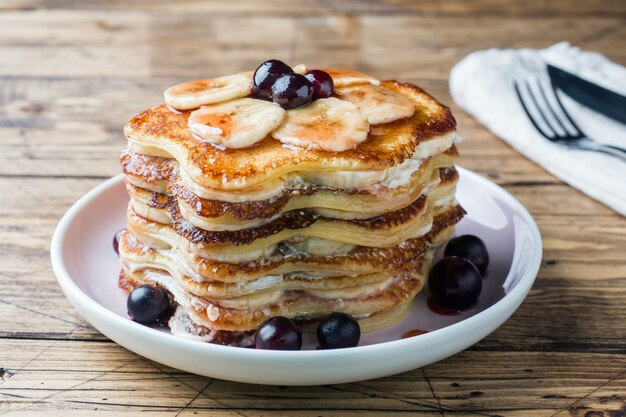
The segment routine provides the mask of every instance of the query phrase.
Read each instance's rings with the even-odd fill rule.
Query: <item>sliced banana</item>
[[[281,124],[285,115],[285,110],[275,104],[265,101],[249,98],[243,98],[220,103],[204,106],[190,114],[188,121],[188,128],[201,139],[211,143],[233,149],[249,147],[264,139],[269,133]]]
[[[359,111],[367,117],[369,124],[373,125],[387,123],[400,119],[411,117],[415,112],[415,105],[406,97],[401,94],[383,86],[368,84],[336,88],[335,92],[340,99],[354,103],[358,107]]]
[[[368,75],[360,72],[350,70],[342,69],[322,69],[326,72],[332,77],[334,86],[339,87],[354,85],[365,84],[370,84],[379,85],[381,81]]]
[[[307,68],[305,64],[298,64],[292,67],[294,73],[300,74],[303,74],[307,72]]]
[[[213,79],[193,81],[176,85],[166,90],[164,94],[165,102],[173,108],[181,110],[195,109],[203,105],[217,103],[244,97],[250,94],[252,79],[252,72],[246,72],[217,78]]]
[[[354,148],[368,137],[369,125],[365,116],[359,112],[354,104],[332,97],[315,101],[308,106],[287,111],[287,116],[283,124],[277,129],[272,132],[272,136],[283,143],[310,149],[319,149],[336,152]]]

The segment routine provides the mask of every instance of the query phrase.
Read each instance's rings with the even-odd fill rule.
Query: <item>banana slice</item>
[[[303,74],[307,72],[307,68],[305,64],[298,64],[292,67],[294,73],[300,74]]]
[[[342,69],[322,69],[326,72],[332,77],[334,86],[339,87],[354,85],[365,84],[370,84],[379,85],[381,81],[368,75],[360,72],[350,70]]]
[[[415,105],[407,98],[401,94],[382,86],[369,84],[358,85],[338,88],[334,89],[339,98],[353,103],[358,107],[359,111],[367,117],[368,122],[372,125],[387,123],[400,119],[411,117],[415,112]]]
[[[211,143],[233,149],[245,148],[254,145],[263,139],[273,130],[281,124],[285,115],[285,110],[274,104],[266,101],[249,98],[243,98],[220,103],[204,106],[190,114],[188,121],[188,128],[201,139]]]
[[[354,148],[368,137],[369,125],[365,116],[359,112],[354,104],[332,97],[315,101],[308,106],[287,111],[287,116],[283,124],[277,129],[272,132],[272,136],[283,143],[310,149],[319,149],[336,152]]]
[[[252,72],[246,72],[217,78],[213,79],[193,81],[176,85],[166,90],[164,94],[165,102],[173,108],[181,110],[195,109],[203,105],[217,103],[244,97],[250,94],[252,81]]]

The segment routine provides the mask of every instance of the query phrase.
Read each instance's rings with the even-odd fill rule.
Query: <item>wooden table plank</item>
[[[15,410],[25,407],[34,416],[60,410],[87,410],[96,405],[103,411],[146,410],[177,412],[184,407],[191,411],[227,412],[234,409],[247,416],[280,415],[319,415],[328,416],[368,412],[376,414],[383,412],[439,415],[441,409],[448,415],[471,413],[483,414],[518,413],[532,411],[533,415],[548,415],[584,397],[588,405],[603,401],[626,386],[626,360],[617,361],[614,356],[583,353],[569,353],[483,352],[477,353],[491,365],[487,367],[476,359],[477,352],[464,352],[449,359],[425,368],[373,381],[316,387],[279,387],[247,385],[195,376],[171,369],[129,353],[115,344],[98,342],[32,341],[25,350],[23,345],[14,341],[0,340],[0,363],[8,363],[20,371],[2,383],[0,411]],[[574,361],[577,366],[573,368],[567,365]]]
[[[263,2],[252,0],[232,0],[225,2],[218,0],[184,0],[173,3],[165,0],[141,0],[132,2],[133,9],[149,12],[157,11],[178,13],[183,12],[208,12],[229,17],[243,14],[282,15],[292,16],[333,13],[368,14],[403,14],[416,13],[430,15],[454,15],[473,16],[478,15],[539,16],[551,15],[564,16],[576,15],[589,16],[613,16],[626,14],[626,7],[621,0],[571,0],[567,2],[548,2],[541,0],[529,0],[521,2],[494,0],[475,0],[470,2],[462,0],[450,0],[443,3],[436,0],[427,0],[416,2],[410,2],[398,0],[376,1],[345,0],[341,2],[306,0],[296,2],[288,0],[278,0]],[[116,10],[128,11],[128,3],[122,0],[102,1],[90,0],[77,3],[71,0],[9,0],[0,4],[0,10],[12,11],[17,10],[61,9]]]
[[[152,13],[100,11],[56,11],[43,14],[39,11],[6,13],[0,16],[0,34],[4,34],[3,59],[0,65],[0,75],[73,75],[178,76],[192,78],[212,76],[239,71],[243,68],[252,68],[268,56],[320,66],[342,66],[360,69],[381,77],[390,76],[406,80],[417,78],[446,79],[453,64],[473,50],[494,47],[545,47],[565,39],[583,47],[588,42],[604,45],[607,56],[618,61],[626,61],[626,51],[619,47],[619,37],[624,36],[625,26],[619,18],[541,16],[527,19],[511,18],[505,15],[481,16],[476,18],[409,15],[353,15],[258,17],[252,15],[226,18],[209,12],[196,11],[189,13]],[[607,38],[614,39],[610,45],[599,43]],[[53,19],[57,24],[41,24],[47,19]]]

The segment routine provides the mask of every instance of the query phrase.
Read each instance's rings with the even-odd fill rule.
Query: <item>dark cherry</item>
[[[285,109],[291,109],[307,105],[311,103],[313,98],[313,88],[311,83],[304,75],[298,74],[291,74],[289,75],[285,75],[277,79],[272,88],[273,101]]]
[[[489,264],[489,255],[486,246],[482,240],[476,236],[472,235],[462,235],[450,240],[445,249],[444,256],[456,256],[467,259],[475,265],[481,273],[485,272]]]
[[[125,229],[121,229],[115,233],[113,240],[113,248],[116,253],[119,254],[119,242],[121,238],[122,233],[126,230]]]
[[[334,83],[332,78],[329,74],[324,71],[320,70],[310,70],[304,75],[311,83],[313,87],[313,100],[321,99],[330,97],[334,91]]]
[[[332,349],[354,347],[358,345],[361,335],[359,323],[349,315],[343,313],[335,312],[330,315],[319,323],[317,330],[317,337],[321,349]]]
[[[283,350],[300,350],[302,345],[302,334],[300,328],[291,320],[285,317],[280,316],[276,316],[265,321],[257,331],[255,341],[255,347],[258,349]]]
[[[482,289],[482,280],[480,272],[472,262],[460,257],[452,256],[450,257],[445,257],[437,262],[430,271],[428,281],[431,297],[436,303],[442,307],[452,309],[463,309],[469,307],[477,301]]]
[[[278,60],[273,59],[264,62],[256,69],[253,78],[253,83],[252,92],[254,97],[272,101],[272,87],[277,79],[284,75],[293,74],[292,68],[283,62]]]
[[[145,284],[134,288],[128,296],[127,305],[127,310],[130,317],[135,321],[146,324],[156,323],[168,313],[170,307],[168,295],[166,291],[160,287]]]

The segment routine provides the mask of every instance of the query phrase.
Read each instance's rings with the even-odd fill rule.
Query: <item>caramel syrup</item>
[[[402,336],[403,339],[417,336],[428,333],[430,331],[426,330],[418,329],[414,329],[404,333]]]
[[[197,123],[208,125],[212,127],[218,128],[222,130],[221,137],[229,137],[233,128],[232,114],[220,113],[210,113],[197,116]]]

